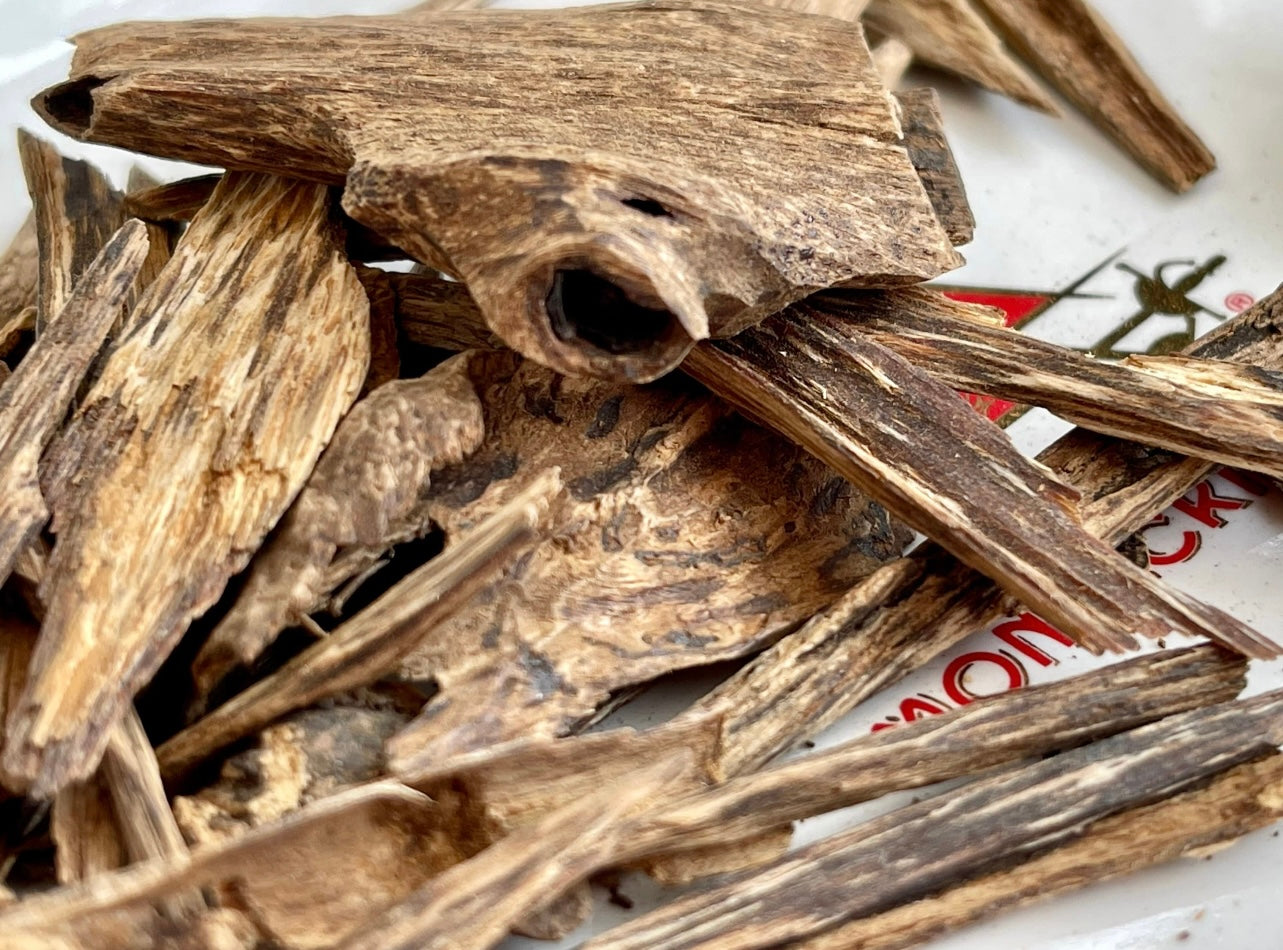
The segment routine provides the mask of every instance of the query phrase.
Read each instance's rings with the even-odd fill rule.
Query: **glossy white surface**
[[[1227,258],[1190,296],[1221,315],[1244,294],[1260,298],[1283,279],[1283,5],[1277,0],[1099,0],[1098,6],[1218,156],[1221,169],[1186,196],[1174,196],[1155,183],[1075,114],[1056,121],[936,75],[913,76],[943,88],[947,124],[978,220],[977,241],[965,251],[970,263],[950,283],[1040,291],[1059,289],[1112,255],[1146,272],[1163,260]],[[1180,862],[997,919],[934,943],[936,950],[1133,950],[1283,947],[1283,840],[1269,829],[1208,860]],[[69,50],[61,36],[118,19],[192,16],[190,5],[162,0],[0,1],[0,241],[6,240],[25,212],[26,197],[11,138],[19,123],[49,135],[25,104],[37,90],[63,77]],[[1254,502],[1248,507],[1221,511],[1225,525],[1214,529],[1179,511],[1149,536],[1155,550],[1175,551],[1188,531],[1198,531],[1198,556],[1161,570],[1172,582],[1283,638],[1283,500],[1277,492],[1261,499],[1219,480],[1214,490]],[[1130,277],[1110,265],[1088,287],[1098,298],[1062,300],[1030,329],[1037,335],[1074,345],[1086,345],[1134,310]],[[819,739],[824,746],[864,732],[917,693],[942,701],[943,676],[953,656],[994,648],[992,635],[980,632],[975,639],[870,703]],[[213,0],[198,15],[385,12],[403,5],[394,0]],[[507,947],[567,947],[663,898],[655,886],[631,876],[623,890],[638,903],[631,913],[603,904],[592,924],[557,946],[513,939]],[[620,718],[641,725],[671,712],[709,681],[697,675],[635,705]],[[1024,662],[1031,680],[1064,676],[1093,662],[1076,651],[1047,646],[1052,665]],[[1011,430],[1021,447],[1033,452],[1064,427],[1044,414],[1030,413]],[[887,805],[882,804],[803,822],[797,840],[812,840]],[[134,158],[111,150],[87,148],[60,140],[71,152],[92,156],[120,181]],[[1283,669],[1278,665],[1253,669],[1252,689],[1283,686]],[[980,692],[993,687],[994,670],[976,664],[959,682]],[[158,173],[177,166],[147,161]],[[1200,333],[1215,323],[1202,315]]]

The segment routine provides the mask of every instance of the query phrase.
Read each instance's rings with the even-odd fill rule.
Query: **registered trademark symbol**
[[[1229,293],[1225,298],[1224,303],[1227,309],[1235,313],[1241,312],[1251,306],[1255,303],[1255,299],[1251,294],[1240,291]]]

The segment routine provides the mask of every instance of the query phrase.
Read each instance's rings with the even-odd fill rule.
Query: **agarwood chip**
[[[961,175],[945,135],[938,94],[934,89],[920,88],[897,93],[895,99],[898,105],[905,146],[911,161],[919,174],[938,218],[955,245],[967,244],[972,240],[975,223],[966,195]]]
[[[387,676],[426,633],[436,631],[490,581],[494,574],[528,551],[532,540],[561,495],[561,482],[556,468],[537,474],[525,489],[477,524],[465,537],[394,585],[371,605],[295,657],[276,673],[262,679],[164,743],[158,751],[162,770],[171,775],[181,774],[221,747],[257,731],[283,714]]]
[[[144,261],[148,248],[145,226],[136,221],[125,224],[87,268],[55,318],[49,322],[31,350],[0,389],[0,583],[7,579],[19,558],[50,516],[39,483],[38,466],[41,454],[59,429],[84,377],[117,320],[128,293]]]
[[[714,391],[799,442],[911,524],[987,575],[1087,648],[1098,651],[1136,648],[1138,635],[1155,639],[1177,632],[1210,639],[1251,657],[1277,657],[1280,647],[1233,617],[1168,587],[1090,535],[1078,519],[1077,493],[1056,481],[1050,472],[1020,455],[1001,431],[977,414],[951,390],[826,310],[821,302],[798,304],[730,340],[701,346],[686,361],[685,368]]]
[[[0,932],[13,941],[62,940],[53,946],[92,950],[107,946],[173,947],[163,941],[201,933],[203,921],[159,924],[154,905],[172,895],[201,887],[214,887],[235,900],[253,923],[251,945],[267,943],[293,948],[328,948],[357,930],[370,915],[408,895],[424,881],[463,859],[450,835],[440,830],[458,823],[426,796],[386,781],[341,792],[321,800],[291,816],[225,842],[195,849],[188,855],[154,860],[98,876],[94,879],[33,896],[0,911]],[[335,856],[340,856],[348,873],[335,874]]]
[[[10,773],[25,778],[38,798],[91,773],[129,699],[148,680],[192,619],[216,601],[227,579],[241,568],[298,491],[340,418],[353,400],[367,369],[369,332],[364,292],[338,247],[328,215],[329,189],[260,175],[229,175],[184,236],[173,258],[136,307],[129,336],[114,348],[57,450],[84,470],[80,485],[51,501],[58,540],[43,591],[48,610],[23,696],[10,726],[4,761]]]
[[[1215,158],[1159,91],[1117,35],[1085,0],[974,0],[1006,40],[1046,80],[1155,177],[1178,193],[1184,191],[1215,168]]]
[[[947,70],[1003,95],[1052,115],[1058,114],[1058,109],[1048,95],[1004,45],[1001,39],[978,13],[970,0],[871,0],[864,19],[879,31],[903,41],[920,60]]]
[[[238,598],[201,649],[193,668],[198,691],[205,695],[235,665],[249,665],[282,630],[322,607],[334,592],[378,562],[392,546],[420,536],[432,526],[424,503],[432,470],[460,462],[478,447],[484,434],[482,408],[469,373],[469,356],[452,359],[419,379],[389,381],[357,403],[340,424],[303,489],[271,538],[255,557]]]
[[[876,77],[859,24],[734,0],[678,0],[672,3],[540,11],[491,11],[305,20],[287,19],[125,24],[80,34],[70,80],[41,94],[35,107],[53,126],[78,138],[222,166],[279,171],[344,184],[344,210],[420,261],[466,280],[489,325],[514,348],[563,372],[634,381],[653,379],[676,365],[695,340],[737,331],[793,300],[832,285],[884,286],[923,280],[960,264],[900,141],[889,98]],[[475,108],[477,68],[494,77],[487,108]]]
[[[1247,700],[1194,710],[1022,767],[977,780],[797,850],[761,870],[730,876],[711,888],[679,900],[587,942],[585,949],[767,947],[812,936],[844,923],[932,893],[960,875],[973,875],[1078,836],[1088,823],[1187,788],[1226,769],[1272,752],[1283,736],[1283,691]]]
[[[1249,832],[1283,818],[1283,757],[1273,754],[1263,760],[1239,766],[1213,779],[1210,785],[1106,818],[1090,826],[1083,836],[1005,870],[954,885],[938,895],[847,924],[796,945],[807,950],[901,950],[1001,911],[1027,905],[1187,855],[1211,846],[1223,846]]]
[[[500,368],[497,354],[477,388],[485,412],[486,440],[466,461],[434,474],[425,509],[449,540],[524,484],[533,470],[558,461],[572,497],[554,529],[538,546],[417,647],[401,665],[405,677],[436,680],[442,691],[388,748],[399,769],[447,760],[514,739],[562,734],[618,690],[671,671],[745,655],[776,639],[902,548],[908,536],[877,507],[805,452],[739,417],[728,405],[678,378],[639,388],[562,378],[530,362]]]
[[[34,329],[38,279],[38,246],[34,212],[27,216],[18,232],[0,258],[0,358],[6,358],[17,343],[23,331]]]
[[[81,275],[111,237],[127,220],[120,195],[100,171],[87,162],[64,157],[50,144],[23,130],[19,130],[18,145],[28,189],[31,196],[39,249],[39,282],[36,323],[37,335],[61,312]]]
[[[873,339],[955,388],[1041,406],[1088,429],[1275,476],[1283,476],[1283,375],[1259,368],[1190,358],[1130,361],[1116,365],[1000,327],[986,325],[972,318],[973,307],[926,289],[910,288],[882,293],[825,294],[810,302],[836,319],[848,321]]]

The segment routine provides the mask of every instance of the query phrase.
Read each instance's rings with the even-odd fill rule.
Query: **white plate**
[[[1164,261],[1177,261],[1164,272],[1169,281],[1219,255],[1225,257],[1189,297],[1223,317],[1283,282],[1283,6],[1271,0],[1099,0],[1098,6],[1218,157],[1221,169],[1184,197],[1165,192],[1077,115],[1056,121],[936,75],[914,76],[942,87],[947,125],[978,221],[977,239],[965,252],[971,262],[948,283],[1052,295],[1104,262],[1106,266],[1078,290],[1091,296],[1059,299],[1028,327],[1029,332],[1073,346],[1089,346],[1135,311],[1134,278],[1120,263],[1149,274]],[[1283,839],[1268,829],[1207,860],[1179,862],[978,925],[932,944],[938,950],[1011,950],[1034,947],[1064,950],[1283,948]],[[1165,578],[1283,639],[1283,497],[1275,490],[1262,495],[1218,477],[1148,535]],[[89,155],[121,182],[134,157],[72,143],[47,131],[25,105],[33,93],[64,77],[69,50],[60,37],[118,19],[196,16],[186,4],[164,0],[0,1],[0,121],[6,140],[0,151],[0,236],[14,231],[28,205],[11,137],[18,124],[52,137],[74,154]],[[861,734],[888,717],[955,703],[961,686],[981,692],[1018,678],[1041,681],[1081,671],[1094,661],[1040,633],[1028,638],[1042,649],[1017,650],[988,631],[977,636],[858,710],[819,739],[824,746]],[[397,0],[215,0],[200,7],[198,16],[392,11],[406,4]],[[659,889],[634,875],[623,888],[638,904],[630,913],[602,903],[592,923],[558,945],[513,939],[505,947],[567,947],[664,899]],[[1066,427],[1048,415],[1033,411],[1009,430],[1023,449],[1034,452]],[[797,841],[813,840],[888,806],[882,803],[802,822]],[[630,708],[624,720],[642,724],[676,708],[687,697],[675,687]],[[1141,349],[1156,336],[1181,329],[1181,319],[1159,316],[1126,341]],[[1283,664],[1255,665],[1252,690],[1283,686]],[[180,165],[146,160],[157,174],[179,174]],[[952,662],[967,652],[996,658],[969,664]],[[1198,333],[1217,322],[1206,313],[1198,317]]]

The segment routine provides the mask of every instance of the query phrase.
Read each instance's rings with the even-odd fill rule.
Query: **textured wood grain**
[[[562,487],[556,470],[539,475],[529,486],[444,553],[407,576],[366,609],[286,664],[281,670],[261,680],[163,744],[157,752],[164,773],[177,776],[223,746],[268,724],[279,716],[345,690],[371,683],[394,670],[403,657],[423,636],[441,626],[490,580],[491,575],[507,567],[528,545]]]
[[[916,946],[943,933],[1006,910],[1039,902],[1129,873],[1227,844],[1243,835],[1283,818],[1283,762],[1277,754],[1227,771],[1204,787],[1118,814],[1091,825],[1083,836],[1015,866],[953,886],[940,894],[856,921],[796,944],[807,950],[896,950]]]
[[[1086,0],[974,0],[1006,40],[1042,76],[1157,179],[1179,193],[1186,190],[1216,167],[1213,155],[1144,72],[1118,36]]]
[[[620,836],[626,834],[636,813],[663,801],[673,788],[681,787],[691,756],[679,754],[640,769],[619,782],[596,789],[593,794],[570,801],[538,821],[511,834],[471,859],[450,869],[360,929],[360,933],[341,944],[347,950],[485,950],[501,941],[521,918],[547,901],[548,895],[561,892],[602,864],[602,856],[617,851]]]
[[[432,470],[460,462],[478,447],[484,435],[482,408],[466,369],[467,357],[457,357],[417,380],[397,380],[380,387],[355,405],[342,422],[304,488],[268,542],[256,556],[237,599],[202,647],[193,668],[197,689],[204,695],[236,665],[248,665],[287,627],[323,607],[335,591],[376,564],[395,545],[422,535],[432,524],[423,508]]]
[[[119,316],[149,249],[145,228],[140,222],[128,222],[84,270],[80,281],[18,367],[0,389],[0,583],[7,579],[21,554],[48,520],[49,512],[39,484],[38,465],[42,453],[55,436],[71,406],[77,390]]]
[[[841,924],[932,893],[962,875],[972,875],[1079,836],[1087,824],[1180,791],[1232,767],[1270,753],[1283,737],[1283,692],[1188,712],[1022,767],[977,780],[797,850],[762,870],[733,876],[707,890],[676,901],[584,944],[593,950],[634,948],[768,947],[822,933]]]
[[[31,195],[40,252],[36,327],[39,334],[64,307],[78,279],[109,239],[126,221],[121,196],[98,170],[87,162],[62,157],[52,145],[20,129],[18,143],[28,190]]]
[[[883,33],[898,38],[911,48],[918,59],[957,74],[986,88],[1053,115],[1059,112],[1053,102],[975,9],[971,0],[872,0],[866,12],[866,21]]]
[[[1207,647],[1146,656],[1062,681],[981,700],[941,716],[860,737],[830,749],[756,773],[736,775],[713,789],[699,786],[726,778],[718,744],[718,716],[686,717],[640,734],[625,730],[556,741],[533,742],[456,766],[405,778],[436,798],[453,791],[483,810],[486,820],[506,829],[553,810],[563,801],[575,801],[682,747],[696,754],[698,765],[684,786],[674,786],[669,800],[638,817],[634,827],[617,838],[616,853],[602,855],[602,863],[627,863],[658,854],[689,853],[755,839],[792,821],[866,801],[894,791],[919,787],[1112,735],[1181,711],[1232,700],[1243,687],[1245,665],[1217,648]],[[789,845],[786,833],[778,850]]]
[[[911,161],[919,175],[938,218],[955,245],[968,244],[973,238],[975,223],[967,198],[962,178],[945,135],[938,93],[934,89],[920,88],[897,93],[895,99],[898,105],[905,146]]]
[[[38,244],[34,213],[30,213],[0,258],[0,358],[7,357],[19,340],[23,331],[34,329],[38,279]]]
[[[50,812],[50,838],[55,848],[55,869],[58,883],[67,884],[90,879],[123,866],[128,860],[111,794],[101,776],[95,775],[84,781],[71,783],[60,790],[54,799]]]
[[[34,795],[45,795],[93,770],[128,699],[152,675],[190,620],[216,601],[227,579],[240,569],[296,494],[364,378],[369,352],[366,299],[328,219],[329,189],[257,175],[227,176],[207,209],[193,222],[168,266],[139,303],[128,336],[117,343],[64,438],[61,453],[85,472],[79,482],[51,501],[58,540],[43,593],[49,607],[24,694],[4,752],[8,769],[30,780]]]
[[[485,359],[477,387],[486,422],[486,440],[467,461],[434,474],[427,512],[449,539],[510,495],[543,465],[560,464],[572,497],[554,529],[527,559],[515,565],[405,659],[401,673],[411,680],[433,679],[442,691],[389,747],[393,761],[439,763],[517,738],[564,734],[619,690],[672,671],[745,655],[778,638],[902,548],[909,536],[885,512],[805,452],[739,416],[728,406],[679,377],[640,387],[562,378],[529,361],[517,364],[498,353]]]
[[[1138,635],[1156,639],[1177,631],[1211,639],[1250,656],[1276,657],[1280,647],[1229,615],[1171,589],[1091,536],[1077,518],[1077,493],[1019,455],[1003,433],[975,413],[949,389],[818,306],[801,303],[731,340],[697,349],[686,362],[685,369],[716,392],[801,443],[904,520],[980,570],[1090,650],[1135,648]]]
[[[425,879],[462,859],[438,831],[444,818],[430,798],[387,781],[339,792],[289,817],[233,839],[194,849],[189,856],[152,860],[69,887],[34,896],[0,912],[0,934],[14,945],[96,950],[105,946],[156,948],[225,946],[202,934],[206,921],[180,921],[166,926],[152,905],[194,887],[237,885],[233,892],[249,904],[251,920],[244,942],[230,946],[278,945],[283,934],[292,947],[321,948],[341,940],[375,911],[401,899]],[[265,919],[256,918],[257,894],[274,898],[281,912]],[[342,853],[350,873],[336,875],[326,856]]]
[[[651,379],[674,367],[696,339],[736,332],[791,301],[833,284],[881,286],[925,279],[959,264],[899,140],[888,96],[875,76],[859,24],[732,0],[676,0],[556,11],[492,11],[323,20],[206,21],[189,24],[126,24],[80,35],[70,81],[43,94],[36,106],[56,128],[84,139],[225,166],[280,171],[345,184],[346,211],[419,260],[464,278],[490,325],[510,346],[561,371],[633,380]]]
[[[971,317],[970,307],[931,291],[913,288],[884,294],[826,295],[812,303],[853,326],[954,388],[1041,406],[1088,429],[1275,476],[1283,475],[1283,376],[1260,368],[1186,358],[1112,364],[1003,328],[982,324]]]

